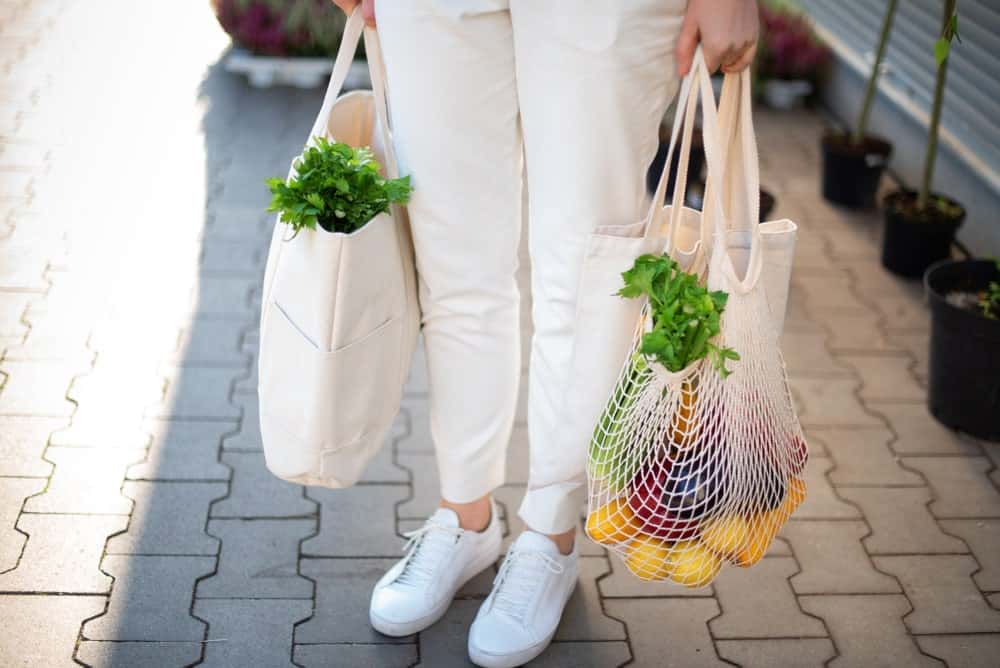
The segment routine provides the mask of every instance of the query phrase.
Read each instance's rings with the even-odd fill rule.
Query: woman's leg
[[[579,273],[589,233],[596,225],[633,223],[645,215],[644,173],[656,150],[660,120],[678,82],[672,53],[683,19],[685,0],[631,0],[627,3],[602,0],[511,0],[511,11],[529,193],[529,248],[531,259],[534,334],[530,356],[529,407],[530,481],[519,513],[531,529],[548,534],[567,532],[576,527],[585,490],[586,443],[566,443],[561,437],[561,408],[567,385]]]
[[[519,294],[515,280],[520,227],[522,158],[510,17],[502,0],[380,0],[376,3],[377,21],[387,69],[393,131],[402,173],[411,175],[414,191],[408,208],[413,230],[429,374],[431,435],[435,446],[443,499],[456,509],[489,510],[484,497],[504,482],[505,454],[514,418],[520,373]]]

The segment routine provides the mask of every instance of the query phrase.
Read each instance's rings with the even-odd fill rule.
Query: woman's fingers
[[[374,28],[376,26],[375,11],[375,0],[363,0],[362,7],[362,13],[367,25]]]
[[[692,63],[695,50],[697,46],[699,34],[697,18],[692,12],[687,12],[684,18],[680,34],[677,41],[675,49],[675,58],[678,74],[681,78],[689,72]]]
[[[730,73],[734,73],[742,71],[751,65],[755,57],[758,43],[754,42],[745,46],[741,52],[737,52],[736,57],[732,59],[728,62],[724,62],[721,68],[723,72]]]

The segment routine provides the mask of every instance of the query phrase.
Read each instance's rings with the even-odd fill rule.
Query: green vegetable
[[[710,341],[720,332],[720,319],[729,295],[721,291],[710,292],[699,284],[697,276],[682,271],[677,263],[666,254],[659,256],[644,254],[636,259],[632,268],[622,273],[625,285],[617,294],[628,299],[648,295],[653,330],[643,335],[639,353],[652,357],[670,371],[679,372],[693,362],[708,356],[723,378],[732,372],[726,368],[726,360],[740,360],[739,354],[731,348],[719,348]]]
[[[639,379],[648,370],[643,358],[639,356],[632,358],[628,375],[619,382],[600,419],[591,441],[590,460],[594,477],[601,479],[608,485],[614,494],[622,491],[635,474],[646,448],[639,447],[627,452],[623,446],[624,430],[623,417],[628,414],[640,388]],[[625,453],[623,461],[618,461],[621,453]]]
[[[324,137],[315,137],[315,144],[308,147],[294,163],[295,175],[287,182],[279,177],[266,180],[273,197],[267,211],[280,213],[280,221],[292,227],[296,234],[304,228],[316,230],[317,224],[327,231],[349,233],[357,230],[377,215],[388,211],[391,203],[406,203],[412,191],[408,176],[396,179],[386,179],[379,174],[379,166],[369,148],[331,142]]]
[[[984,316],[990,319],[1000,319],[1000,282],[992,281],[988,284],[988,289],[982,293],[979,301],[979,305]],[[1000,260],[996,260],[997,269],[1000,269]]]

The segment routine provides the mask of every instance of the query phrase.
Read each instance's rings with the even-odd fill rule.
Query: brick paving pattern
[[[443,620],[418,636],[393,640],[371,631],[365,613],[371,585],[401,551],[401,533],[417,525],[436,503],[436,475],[427,422],[427,375],[418,354],[394,433],[360,485],[348,491],[306,489],[279,481],[266,471],[256,424],[255,361],[258,290],[271,224],[263,178],[284,173],[318,107],[318,91],[252,90],[219,65],[226,43],[204,3],[133,3],[126,0],[0,0],[0,620],[0,666],[274,666],[465,666],[466,630],[493,577],[490,571],[469,582]],[[809,497],[763,561],[750,571],[730,569],[705,591],[638,582],[594,544],[584,542],[580,584],[542,666],[860,666],[901,665],[995,666],[1000,659],[1000,448],[947,431],[924,408],[928,314],[918,285],[893,279],[878,264],[877,214],[852,215],[828,206],[818,197],[817,142],[823,120],[812,113],[761,113],[757,116],[764,185],[777,195],[778,213],[801,224],[784,344],[794,395],[810,440]],[[515,510],[525,484],[527,444],[523,400],[509,451],[510,482],[498,491],[508,539],[522,527]],[[526,296],[530,269],[525,256],[520,280]]]

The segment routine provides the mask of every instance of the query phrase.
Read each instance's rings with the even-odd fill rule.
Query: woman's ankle
[[[479,499],[466,503],[455,503],[442,499],[440,505],[441,507],[451,509],[458,515],[460,528],[478,532],[486,529],[491,521],[492,506],[489,493]]]

